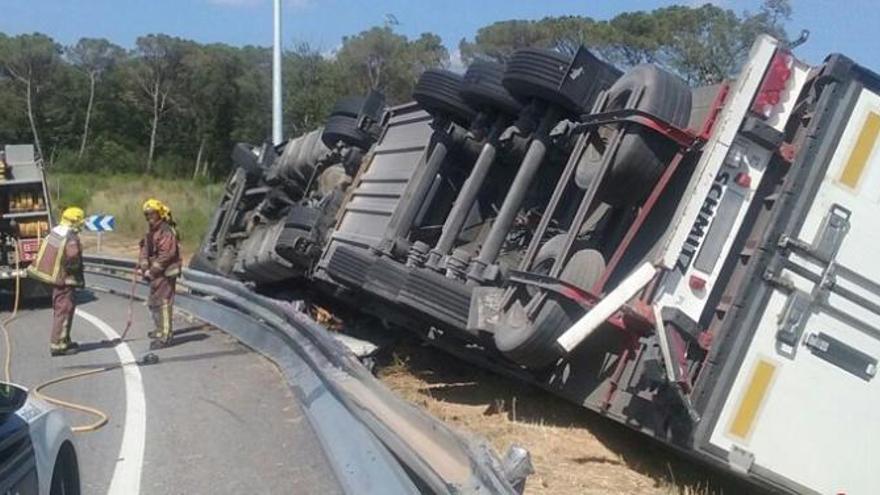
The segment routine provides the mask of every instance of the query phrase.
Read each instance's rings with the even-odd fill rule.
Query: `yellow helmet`
[[[60,224],[76,228],[81,227],[85,219],[84,211],[78,207],[68,207],[63,211]]]
[[[150,211],[154,211],[158,213],[160,217],[164,220],[169,220],[171,216],[171,210],[163,203],[157,199],[151,198],[144,202],[142,208],[143,212],[146,213]]]

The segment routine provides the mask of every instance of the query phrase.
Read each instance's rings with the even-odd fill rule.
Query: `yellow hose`
[[[20,267],[18,239],[14,243],[15,265],[15,291],[13,309],[11,315],[0,323],[0,330],[2,330],[4,340],[4,344],[6,352],[4,368],[5,378],[5,382],[11,383],[11,363],[12,359],[11,344],[11,340],[7,325],[11,323],[17,316],[18,309],[20,301],[20,275],[19,271]]]
[[[99,368],[95,368],[73,373],[59,377],[53,378],[38,385],[34,389],[34,394],[43,400],[57,406],[97,416],[99,419],[95,422],[84,425],[71,427],[71,430],[75,433],[93,432],[104,426],[109,420],[109,416],[101,410],[84,405],[59,399],[44,394],[40,391],[49,386],[66,381],[86,376],[92,375],[119,368],[128,364],[137,364],[135,363],[121,363],[113,365]]]
[[[71,427],[71,431],[75,433],[93,432],[106,425],[109,420],[109,416],[99,409],[76,403],[55,398],[42,393],[42,389],[58,383],[78,378],[97,374],[137,363],[123,363],[81,371],[48,380],[37,385],[33,390],[35,395],[45,401],[60,407],[78,411],[98,417],[97,421],[84,425]],[[13,310],[10,316],[0,323],[0,330],[2,330],[6,352],[4,368],[5,376],[5,382],[11,383],[12,379],[11,367],[12,357],[12,343],[7,325],[11,323],[17,316],[20,301],[21,283],[18,239],[14,246],[15,258],[15,292]]]

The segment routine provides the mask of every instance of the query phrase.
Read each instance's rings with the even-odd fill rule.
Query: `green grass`
[[[97,174],[51,173],[47,176],[54,209],[59,212],[69,206],[78,206],[84,209],[87,215],[96,214],[107,214],[116,216],[116,229],[114,235],[138,239],[146,229],[141,206],[146,199],[154,197],[168,204],[172,211],[180,233],[182,247],[190,253],[196,248],[208,227],[208,223],[223,191],[223,184],[180,179],[162,179],[149,176],[130,174],[106,175]]]

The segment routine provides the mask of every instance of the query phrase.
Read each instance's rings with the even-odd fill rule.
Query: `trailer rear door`
[[[880,144],[880,95],[859,84],[838,121],[843,130],[825,163],[809,163],[806,167],[828,167],[811,201],[805,202],[803,221],[779,238],[778,270],[771,275],[769,302],[758,310],[757,326],[711,430],[710,449],[725,452],[732,467],[767,478],[794,490],[836,494],[876,493],[880,488],[880,379],[877,368],[880,357]],[[812,194],[812,187],[797,194]]]

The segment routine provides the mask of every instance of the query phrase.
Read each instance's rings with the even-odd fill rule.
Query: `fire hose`
[[[56,384],[88,376],[92,376],[131,365],[139,365],[144,363],[134,361],[93,368],[52,378],[37,385],[33,390],[35,395],[46,402],[64,408],[81,412],[96,417],[96,421],[83,425],[75,426],[70,429],[75,433],[95,432],[109,422],[109,415],[99,409],[86,405],[53,397],[44,393],[43,389]],[[12,379],[12,370],[11,370],[13,350],[9,326],[17,317],[21,298],[21,278],[18,240],[14,244],[15,264],[15,283],[13,308],[9,317],[0,322],[0,330],[3,334],[5,352],[4,365],[5,382],[10,383]],[[132,273],[132,281],[128,301],[127,320],[120,338],[110,342],[114,346],[123,342],[132,324],[134,298],[137,281],[137,271]]]

